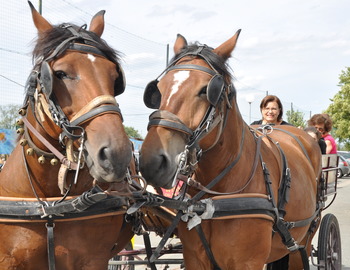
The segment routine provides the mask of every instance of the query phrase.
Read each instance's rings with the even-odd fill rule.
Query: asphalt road
[[[323,216],[329,213],[335,215],[339,223],[340,229],[341,238],[342,254],[342,270],[350,270],[350,177],[344,177],[338,180],[338,186],[337,195],[334,201],[331,206],[327,209],[323,211]],[[134,249],[140,249],[144,247],[143,240],[141,236],[137,236],[135,239]],[[160,240],[160,238],[155,236],[152,232],[151,239],[152,247],[156,247]],[[180,269],[179,265],[173,265],[168,268],[164,268],[166,265],[157,265],[157,269]],[[316,249],[318,246],[318,232],[314,238],[312,243]],[[181,258],[181,255],[168,255],[161,258]],[[147,269],[145,265],[139,265],[134,268],[138,270]],[[167,243],[174,243],[179,242],[179,239],[172,239]],[[317,269],[317,267],[312,265],[310,260],[310,269],[313,270]],[[146,256],[141,256],[139,257],[143,258]],[[331,200],[330,197],[327,202]],[[315,257],[315,263],[317,260]]]

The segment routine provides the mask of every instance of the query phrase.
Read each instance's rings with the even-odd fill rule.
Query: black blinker
[[[154,109],[158,109],[160,105],[161,98],[161,94],[159,90],[157,85],[159,81],[158,80],[154,80],[147,84],[147,85],[145,89],[143,98],[144,100],[145,105],[149,108]]]

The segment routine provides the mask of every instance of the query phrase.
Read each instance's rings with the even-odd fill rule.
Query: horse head
[[[132,154],[131,144],[124,130],[122,115],[115,97],[123,92],[125,88],[125,80],[123,71],[119,63],[118,53],[110,47],[101,38],[104,28],[104,11],[98,12],[92,19],[88,31],[85,24],[81,27],[66,23],[55,26],[51,24],[34,9],[33,5],[29,2],[31,8],[33,21],[38,31],[38,38],[33,52],[34,68],[28,79],[25,106],[29,107],[26,117],[50,141],[56,146],[64,148],[59,151],[68,151],[68,145],[76,152],[74,159],[79,155],[84,156],[84,160],[92,177],[99,181],[106,182],[116,182],[124,179]],[[30,132],[34,144],[41,148],[46,148],[40,139]]]
[[[174,182],[179,174],[189,175],[193,172],[202,153],[208,151],[217,144],[225,124],[226,115],[236,94],[234,87],[231,83],[231,76],[228,70],[227,61],[235,47],[240,31],[238,31],[234,36],[215,49],[197,43],[188,45],[184,36],[178,35],[174,47],[175,56],[167,67],[158,78],[147,85],[144,95],[144,101],[147,107],[157,109],[150,117],[148,128],[148,133],[143,143],[140,156],[140,169],[142,174],[148,182],[155,186],[169,188],[173,186]]]

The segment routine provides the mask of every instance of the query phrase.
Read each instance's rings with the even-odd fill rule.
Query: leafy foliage
[[[287,118],[287,122],[295,126],[296,127],[300,127],[304,128],[305,127],[304,114],[302,112],[298,111],[288,110],[286,113]]]
[[[142,137],[137,130],[136,130],[132,127],[124,126],[124,128],[128,136],[132,138],[141,138],[142,140]]]
[[[0,105],[0,128],[9,129],[16,129],[16,120],[20,118],[18,112],[21,106],[22,105],[10,104],[8,105]]]
[[[333,121],[333,132],[334,136],[338,139],[339,143],[344,145],[345,150],[350,150],[350,67],[348,67],[342,71],[339,77],[339,81],[340,91],[336,94],[334,96],[331,100],[332,102],[329,106],[325,112],[329,114]]]

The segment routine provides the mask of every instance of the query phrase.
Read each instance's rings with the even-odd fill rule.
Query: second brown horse
[[[142,146],[140,158],[140,171],[149,183],[157,187],[171,188],[182,174],[219,194],[215,197],[205,192],[200,197],[197,188],[189,187],[187,192],[193,200],[211,197],[214,201],[225,198],[219,193],[226,194],[227,198],[252,196],[270,201],[272,196],[278,206],[280,213],[277,219],[282,218],[286,221],[308,221],[289,230],[293,244],[290,250],[305,244],[309,256],[312,235],[308,233],[311,222],[317,219],[317,187],[321,170],[321,154],[317,144],[303,131],[291,126],[266,127],[259,129],[253,129],[244,122],[237,105],[236,92],[232,83],[227,63],[235,47],[240,31],[215,49],[197,43],[189,45],[184,37],[178,35],[174,48],[175,55],[160,79],[150,83],[145,90],[144,99],[146,106],[158,110],[150,116],[149,130]],[[211,219],[202,219],[200,225],[207,245],[203,242],[195,229],[188,229],[185,222],[180,222],[179,235],[182,243],[186,270],[209,269],[263,269],[264,265],[275,261],[290,253],[280,236],[275,230],[276,218],[254,215],[240,215]],[[302,263],[298,252],[294,251],[295,257],[289,264],[290,269],[303,269]],[[279,192],[279,188],[289,175],[288,185],[283,184],[287,192]],[[212,257],[208,256],[211,251]]]

